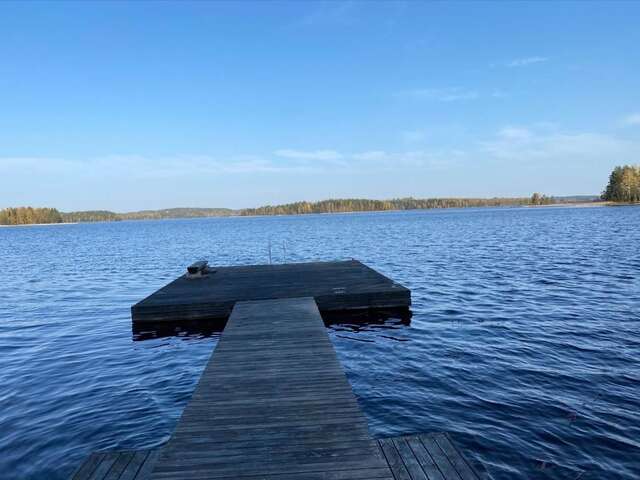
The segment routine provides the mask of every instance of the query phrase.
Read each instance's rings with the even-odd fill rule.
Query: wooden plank
[[[102,459],[93,473],[89,476],[89,480],[103,480],[119,456],[119,452],[106,452]]]
[[[123,451],[101,452],[95,452],[88,456],[78,469],[70,478],[73,480],[148,480],[152,468],[157,458],[158,450],[152,450]]]
[[[430,480],[425,473],[409,445],[408,445],[406,437],[398,437],[393,439],[393,443],[401,456],[405,466],[413,480]]]
[[[134,480],[149,480],[151,476],[152,471],[157,461],[159,454],[159,450],[151,450],[148,455],[144,462],[138,471],[137,475]]]
[[[122,474],[134,456],[134,452],[119,452],[115,462],[104,478],[104,480],[119,480]]]
[[[154,322],[185,321],[203,319],[223,319],[229,316],[236,302],[284,298],[314,297],[320,310],[325,311],[377,308],[406,308],[410,306],[410,291],[358,261],[320,262],[272,265],[263,265],[216,267],[215,272],[195,278],[183,275],[131,307],[133,323]]]
[[[425,448],[418,436],[407,437],[407,442],[411,449],[416,459],[429,479],[430,480],[446,480]]]
[[[95,452],[90,454],[87,458],[73,474],[72,473],[71,480],[87,480],[95,470],[101,462],[105,455],[105,453],[99,452]]]
[[[138,473],[141,467],[146,461],[150,453],[150,450],[140,450],[133,453],[133,457],[128,465],[126,470],[121,474],[120,480],[143,480],[138,477]]]
[[[392,470],[396,480],[479,480],[479,477],[468,461],[451,440],[447,433],[430,433],[382,439],[377,440],[381,449],[385,455],[387,462]]]
[[[446,480],[462,480],[446,455],[438,445],[432,435],[420,435],[419,438],[421,442]]]
[[[313,297],[237,302],[222,336],[170,440],[161,452],[152,474],[151,479],[285,478],[308,479],[393,478],[383,454],[369,434],[367,424],[336,355]]]
[[[433,435],[436,442],[447,456],[462,479],[463,480],[478,480],[478,477],[468,461],[458,450],[450,439],[448,434],[444,433],[437,433]]]
[[[410,475],[401,457],[394,444],[393,439],[379,439],[378,443],[392,472],[395,479],[398,480],[412,480]]]

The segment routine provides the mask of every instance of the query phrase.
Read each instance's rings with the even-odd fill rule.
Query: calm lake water
[[[329,333],[376,437],[426,431],[448,431],[480,469],[495,479],[640,479],[640,207],[453,210],[360,214],[126,222],[0,229],[0,477],[4,479],[64,479],[89,452],[100,449],[130,449],[156,446],[168,438],[218,339],[195,334],[133,342],[129,306],[182,273],[186,265],[201,257],[219,265],[267,263],[270,238],[275,262],[358,258],[413,290],[413,316],[410,326],[391,320],[381,325],[333,325]]]

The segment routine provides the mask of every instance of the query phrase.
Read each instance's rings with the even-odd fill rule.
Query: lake
[[[213,265],[268,263],[270,244],[273,263],[357,258],[412,290],[413,314],[410,325],[391,319],[381,324],[336,324],[329,327],[330,336],[375,437],[430,431],[448,431],[477,467],[495,479],[640,479],[640,207],[578,208],[553,207],[440,210],[332,215],[219,218],[0,228],[0,476],[4,479],[65,479],[89,452],[100,449],[130,449],[152,447],[168,439],[217,341],[216,335],[188,334],[133,342],[129,307],[183,272],[187,264],[204,257]]]

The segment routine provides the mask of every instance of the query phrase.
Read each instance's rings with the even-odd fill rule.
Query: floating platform
[[[220,267],[205,267],[200,274],[194,275],[187,273],[162,288],[133,306],[131,310],[133,323],[149,322],[153,323],[198,320],[223,319],[228,318],[236,302],[284,298],[313,297],[321,312],[366,309],[391,308],[408,308],[411,303],[410,290],[356,260],[344,261]]]

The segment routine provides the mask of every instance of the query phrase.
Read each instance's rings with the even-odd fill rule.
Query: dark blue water
[[[203,256],[215,264],[266,263],[270,238],[275,262],[358,258],[412,289],[414,315],[410,326],[397,322],[366,326],[334,325],[329,332],[375,436],[438,430],[448,431],[479,467],[496,479],[640,479],[640,207],[454,210],[394,213],[131,222],[11,228],[0,228],[0,477],[4,479],[64,479],[90,450],[151,447],[167,440],[217,340],[197,335],[132,341],[129,306],[183,272],[185,265]]]

